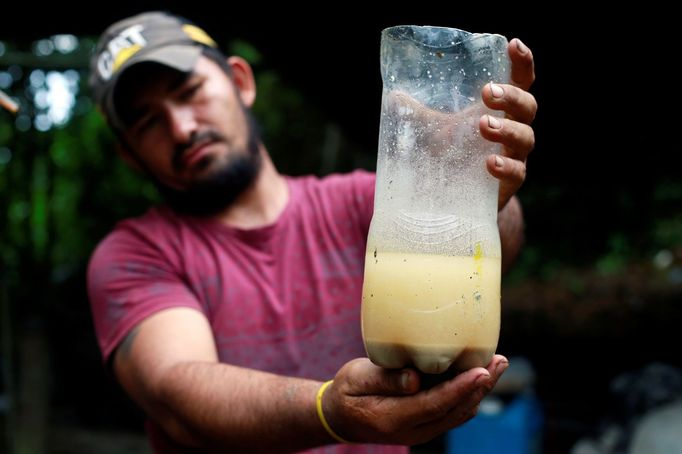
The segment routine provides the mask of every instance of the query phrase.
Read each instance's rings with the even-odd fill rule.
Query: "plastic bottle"
[[[426,373],[441,373],[451,368],[463,370],[488,364],[497,347],[500,325],[500,277],[501,255],[497,223],[498,181],[489,174],[485,165],[485,157],[498,151],[500,146],[481,138],[478,121],[483,114],[500,115],[484,106],[481,99],[482,88],[490,81],[503,83],[508,80],[509,68],[505,38],[499,35],[473,34],[456,29],[436,27],[399,26],[383,30],[381,45],[381,72],[384,85],[382,103],[374,212],[367,244],[362,307],[363,338],[369,358],[375,363],[388,369],[412,365]]]

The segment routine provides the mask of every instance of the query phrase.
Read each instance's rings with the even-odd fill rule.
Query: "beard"
[[[175,189],[162,183],[154,177],[154,182],[167,204],[177,213],[200,217],[214,216],[232,205],[237,198],[253,185],[260,171],[262,164],[262,158],[259,147],[261,140],[258,128],[254,118],[248,109],[243,109],[247,117],[248,139],[246,150],[235,148],[225,163],[220,163],[218,168],[211,170],[209,174],[197,180],[182,190]],[[179,145],[175,151],[173,158],[174,167],[179,168],[182,155],[196,143],[204,140],[219,141],[227,142],[223,135],[212,129],[197,134],[191,138],[188,143]]]

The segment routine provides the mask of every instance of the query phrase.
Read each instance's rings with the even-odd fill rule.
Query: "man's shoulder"
[[[168,207],[164,205],[160,205],[149,208],[144,214],[128,218],[122,220],[115,226],[114,230],[126,228],[155,229],[162,229],[177,228],[180,222],[180,217]]]
[[[333,173],[328,175],[321,178],[321,181],[328,184],[341,183],[350,183],[361,182],[371,180],[373,181],[375,177],[374,173],[364,169],[356,169],[350,172],[340,173]]]
[[[358,186],[373,185],[375,180],[375,173],[362,169],[357,169],[352,171],[343,173],[334,173],[323,176],[310,175],[301,177],[293,177],[292,181],[296,184],[308,189],[335,190],[345,188],[353,188]]]
[[[138,216],[130,217],[122,220],[117,223],[110,233],[125,232],[135,232],[142,234],[147,232],[154,233],[158,236],[173,230],[178,229],[181,222],[181,218],[169,208],[165,206],[155,206],[150,208],[144,213]]]
[[[348,173],[336,173],[321,177],[311,176],[298,179],[298,188],[294,188],[292,197],[298,207],[302,207],[299,213],[311,213],[317,216],[332,216],[328,219],[333,221],[340,218],[356,219],[365,225],[372,215],[375,185],[375,174],[365,170],[355,170]]]
[[[179,218],[167,207],[160,206],[148,209],[144,214],[137,216],[124,219],[118,222],[114,227],[99,243],[94,253],[104,250],[119,249],[133,249],[145,246],[153,246],[169,240],[174,237],[174,232],[178,230],[179,226]]]

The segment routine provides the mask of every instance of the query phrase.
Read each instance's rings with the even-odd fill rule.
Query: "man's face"
[[[155,181],[171,206],[180,211],[201,215],[214,214],[227,206],[252,183],[260,168],[259,138],[249,112],[244,105],[237,89],[226,72],[210,59],[200,56],[192,73],[185,74],[157,64],[146,64],[131,68],[121,81],[116,93],[119,114],[126,126],[124,137],[136,161]]]

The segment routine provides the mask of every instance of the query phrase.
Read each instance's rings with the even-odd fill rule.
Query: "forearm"
[[[513,196],[501,211],[498,212],[498,225],[500,234],[502,257],[502,273],[507,272],[515,261],[519,254],[524,241],[524,220],[521,205],[517,197]]]
[[[289,452],[332,443],[317,417],[315,406],[315,395],[321,383],[315,381],[285,377],[224,364],[192,362],[179,364],[171,367],[157,385],[156,398],[165,411],[157,413],[160,425],[172,436],[186,442],[188,434],[192,443],[210,450],[221,450],[257,452]]]

